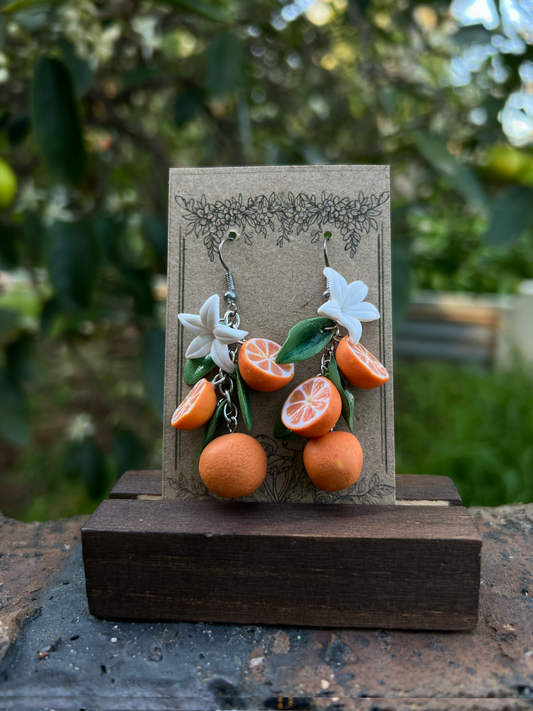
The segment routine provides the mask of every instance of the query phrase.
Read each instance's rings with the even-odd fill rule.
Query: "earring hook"
[[[221,263],[225,270],[226,274],[227,291],[224,293],[224,300],[230,303],[236,301],[235,283],[233,275],[230,269],[226,263],[222,255],[222,248],[227,241],[233,241],[237,239],[239,235],[236,232],[232,231],[225,236],[221,241],[218,248],[219,256]]]
[[[329,267],[329,261],[328,257],[327,244],[329,240],[332,236],[332,233],[328,231],[324,233],[324,253],[325,263],[326,267]]]
[[[332,233],[328,231],[324,233],[324,253],[325,263],[326,267],[329,267],[328,250],[327,251],[328,241],[332,238]],[[323,294],[323,296],[326,301],[330,299],[330,292],[329,281],[326,277],[326,289]]]

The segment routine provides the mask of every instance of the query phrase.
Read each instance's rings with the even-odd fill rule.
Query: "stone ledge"
[[[3,523],[1,551],[13,549],[14,555],[0,558],[3,582],[9,581],[12,606],[19,611],[18,621],[26,620],[18,639],[11,643],[0,667],[0,708],[16,708],[203,709],[263,709],[276,706],[278,697],[296,697],[294,707],[348,711],[359,709],[378,711],[457,711],[520,711],[533,708],[533,504],[494,508],[469,510],[483,538],[480,621],[474,632],[458,633],[307,629],[178,623],[124,623],[94,619],[87,613],[80,545],[70,553],[84,519],[38,524]],[[0,609],[1,623],[14,619],[9,606]]]

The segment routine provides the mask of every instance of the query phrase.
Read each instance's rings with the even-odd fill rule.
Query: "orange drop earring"
[[[239,498],[250,495],[260,487],[266,475],[268,461],[261,443],[249,435],[236,432],[240,415],[247,430],[252,430],[252,412],[247,387],[263,392],[271,392],[285,386],[294,378],[294,363],[277,365],[275,359],[280,349],[279,345],[265,338],[255,338],[244,341],[249,332],[240,329],[240,317],[238,311],[234,277],[223,257],[223,247],[227,241],[234,241],[239,236],[231,231],[220,243],[218,248],[220,261],[225,270],[227,288],[224,297],[227,307],[224,317],[220,319],[220,299],[217,293],[208,298],[201,308],[199,315],[182,313],[177,316],[184,328],[195,336],[187,350],[184,377],[187,384],[195,386],[176,410],[172,418],[172,426],[181,430],[192,430],[206,425],[198,464],[200,476],[209,490],[217,496],[225,498]],[[215,438],[218,423],[223,417],[229,433]],[[211,382],[206,377],[217,365],[219,370]]]
[[[292,328],[275,361],[282,364],[288,359],[302,361],[322,353],[320,374],[296,387],[284,403],[277,425],[279,437],[291,432],[309,438],[303,452],[304,466],[313,483],[320,489],[331,492],[348,488],[356,482],[361,472],[363,461],[363,453],[359,442],[353,434],[354,397],[346,385],[343,376],[352,384],[365,389],[379,387],[389,380],[388,372],[359,341],[362,333],[361,323],[379,319],[380,315],[374,305],[364,301],[369,289],[361,280],[348,284],[343,277],[329,266],[327,246],[332,233],[326,232],[324,236],[324,254],[326,265],[323,272],[326,279],[325,303],[317,309],[320,316],[301,322]],[[350,432],[332,432],[342,412]],[[348,330],[348,335],[341,338],[341,326]]]

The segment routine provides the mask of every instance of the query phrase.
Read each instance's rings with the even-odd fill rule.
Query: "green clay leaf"
[[[193,385],[210,372],[215,366],[210,354],[202,358],[192,359],[187,359],[184,368],[184,380],[189,385]]]
[[[325,346],[329,343],[334,333],[334,322],[330,319],[322,317],[319,317],[305,320],[297,324],[291,329],[285,342],[276,357],[276,363],[281,364],[287,364],[306,360],[321,352]]]
[[[341,397],[342,405],[342,411],[343,417],[351,432],[353,433],[354,408],[355,402],[353,394],[347,388],[343,380],[334,357],[332,356],[331,361],[326,373],[326,377],[335,385]]]
[[[240,409],[246,429],[250,432],[252,429],[252,411],[249,396],[244,382],[238,368],[238,364],[235,367],[235,379],[237,386],[237,390]]]
[[[274,437],[280,439],[295,439],[301,436],[290,430],[286,427],[282,421],[280,412],[274,427]]]
[[[202,442],[200,448],[199,457],[206,446],[214,439],[217,426],[219,420],[223,413],[224,407],[226,403],[226,399],[222,399],[217,405],[215,412],[208,424],[207,424]]]

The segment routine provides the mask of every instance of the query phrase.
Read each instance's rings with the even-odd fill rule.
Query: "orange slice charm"
[[[212,384],[203,377],[196,384],[191,391],[174,412],[171,423],[174,428],[181,430],[193,430],[202,426],[208,422],[215,412],[217,401],[215,391]]]
[[[372,389],[383,385],[388,381],[390,377],[384,366],[363,346],[359,343],[355,344],[347,335],[340,342],[337,348],[335,355],[339,369],[351,384],[363,389]]]
[[[252,389],[262,392],[272,392],[280,389],[289,383],[294,378],[294,364],[279,365],[274,361],[281,347],[280,345],[270,340],[262,338],[254,338],[246,341],[239,351],[238,360],[239,371],[243,379]]]
[[[307,380],[294,389],[287,399],[282,409],[281,420],[286,427],[296,433],[306,437],[318,437],[324,435],[334,427],[340,416],[342,407],[340,395],[332,382],[322,376],[318,376]]]

